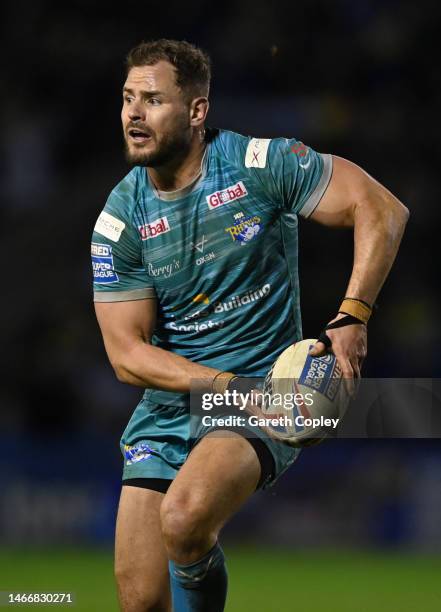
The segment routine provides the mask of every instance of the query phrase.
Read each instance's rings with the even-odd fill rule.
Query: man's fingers
[[[364,361],[367,355],[367,352],[365,348],[363,348],[358,355],[358,363],[360,371],[361,371]]]
[[[348,358],[340,357],[336,353],[336,357],[342,371],[342,375],[346,391],[350,397],[355,397],[355,379],[354,381],[356,375],[353,368],[351,363]]]
[[[320,357],[326,354],[327,352],[325,344],[319,341],[314,344],[314,346],[309,350],[309,355],[315,357]]]
[[[353,376],[352,378],[344,378],[344,383],[346,391],[346,393],[350,396],[348,397],[354,398],[356,394],[356,380]]]
[[[349,361],[345,360],[339,360],[337,356],[337,359],[339,363],[342,370],[342,374],[343,378],[348,379],[353,379],[354,377],[354,371]]]
[[[360,366],[358,358],[353,358],[355,359],[351,360],[351,363],[355,378],[360,378],[361,374],[360,370]]]

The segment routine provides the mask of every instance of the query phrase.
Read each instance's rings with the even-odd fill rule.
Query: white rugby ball
[[[342,377],[342,371],[334,355],[329,353],[321,357],[313,357],[308,354],[311,347],[316,343],[316,339],[306,339],[291,345],[281,353],[266,376],[263,391],[263,401],[261,407],[270,433],[294,446],[308,446],[319,442],[330,433],[336,430],[347,409],[350,399]]]

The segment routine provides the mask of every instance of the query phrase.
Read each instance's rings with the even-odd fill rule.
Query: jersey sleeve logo
[[[113,255],[111,246],[106,244],[92,243],[91,245],[92,265],[94,281],[95,283],[106,284],[117,282],[119,279],[117,274],[114,269]]]
[[[306,170],[310,166],[311,162],[311,156],[309,155],[310,149],[303,143],[299,141],[299,142],[292,146],[291,145],[291,149],[292,153],[299,157],[299,165],[302,169]]]
[[[94,228],[94,231],[115,242],[118,242],[123,231],[125,227],[125,223],[115,217],[107,212],[103,211],[99,216]]]
[[[250,167],[259,168],[265,168],[266,166],[268,149],[271,141],[271,139],[260,139],[252,138],[248,145],[246,152],[245,159],[245,167],[250,168]]]

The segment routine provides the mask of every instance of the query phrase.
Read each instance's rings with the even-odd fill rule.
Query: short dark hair
[[[188,42],[165,39],[160,39],[140,43],[129,52],[126,59],[127,75],[133,67],[153,65],[162,60],[167,61],[176,69],[176,83],[188,101],[197,96],[208,96],[211,76],[211,61],[206,52]]]

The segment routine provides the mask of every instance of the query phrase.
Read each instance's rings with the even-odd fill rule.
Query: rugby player
[[[290,344],[302,338],[297,267],[297,215],[331,227],[354,227],[354,263],[344,300],[332,316],[331,326],[311,351],[316,356],[333,349],[346,378],[358,377],[366,352],[366,324],[374,302],[394,260],[408,216],[408,210],[384,187],[353,163],[329,154],[320,154],[293,138],[259,139],[205,127],[209,103],[210,63],[206,53],[188,43],[164,39],[140,44],[129,53],[123,93],[122,120],[127,159],[134,168],[112,191],[94,229],[92,244],[95,307],[107,354],[119,380],[146,389],[122,436],[121,447],[124,458],[123,483],[116,528],[115,571],[121,607],[123,611],[171,610],[216,612],[224,609],[228,584],[224,556],[218,542],[219,530],[258,488],[271,486],[296,459],[299,450],[243,427],[221,434],[212,427],[200,425],[194,434],[190,433],[189,394],[192,379],[208,380],[214,391],[226,391],[234,382],[234,376],[265,376],[275,358]]]

